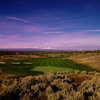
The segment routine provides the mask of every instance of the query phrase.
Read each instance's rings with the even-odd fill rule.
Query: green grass
[[[51,57],[47,58],[37,58],[22,60],[18,60],[15,62],[19,62],[22,64],[16,65],[10,63],[12,62],[7,62],[7,64],[1,65],[0,66],[3,70],[5,72],[11,74],[41,74],[45,72],[51,71],[52,70],[54,72],[67,71],[71,70],[69,71],[73,70],[71,71],[76,70],[80,70],[93,71],[93,69],[92,69],[86,65],[79,64],[73,61],[68,59],[64,59],[60,57]],[[24,62],[30,62],[33,64],[31,65],[25,65]]]
[[[74,71],[70,68],[63,68],[50,66],[39,66],[41,67],[36,67],[30,70],[32,71],[36,71],[49,72],[59,72],[70,71]]]

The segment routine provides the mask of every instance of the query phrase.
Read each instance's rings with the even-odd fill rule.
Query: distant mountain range
[[[100,46],[72,46],[68,47],[64,48],[66,47],[62,48],[58,49],[60,48],[57,49],[48,49],[34,48],[0,48],[0,50],[9,51],[72,51],[77,50],[78,51],[91,50],[98,50],[99,49],[100,51]]]
[[[45,49],[33,48],[0,48],[0,50],[9,51],[53,51],[53,49]],[[54,48],[54,50],[55,50],[55,49]]]

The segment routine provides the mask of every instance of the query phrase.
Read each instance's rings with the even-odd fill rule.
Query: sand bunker
[[[5,64],[7,62],[0,62],[0,64]]]
[[[20,62],[13,62],[10,64],[20,64]]]

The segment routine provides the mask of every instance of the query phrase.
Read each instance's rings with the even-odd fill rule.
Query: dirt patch
[[[3,72],[0,72],[0,80],[2,80],[6,79],[10,77],[16,76],[17,75],[7,74]]]
[[[82,75],[78,74],[80,75],[72,74],[67,76],[69,77],[67,78],[70,78],[73,82],[71,83],[75,84],[79,84],[78,85],[82,83],[82,82],[86,80],[90,80],[94,77],[93,76],[87,75]]]
[[[25,62],[22,64],[33,64],[30,62]]]
[[[20,64],[20,62],[11,62],[11,64]]]
[[[7,62],[0,62],[0,64],[5,64]]]

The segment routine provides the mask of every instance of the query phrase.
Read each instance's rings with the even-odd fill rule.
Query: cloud
[[[8,34],[7,39],[14,40],[21,40],[25,38],[19,35],[9,35]]]
[[[66,33],[64,32],[43,32],[49,34],[55,33],[59,34],[60,33]]]
[[[100,29],[96,29],[98,30],[87,30],[87,32],[100,32]]]
[[[27,23],[28,23],[30,22],[26,20],[21,18],[8,16],[7,18],[10,19],[19,21]]]
[[[0,34],[0,40],[17,40],[21,39],[19,40],[24,39],[24,37],[20,35],[6,35]]]

